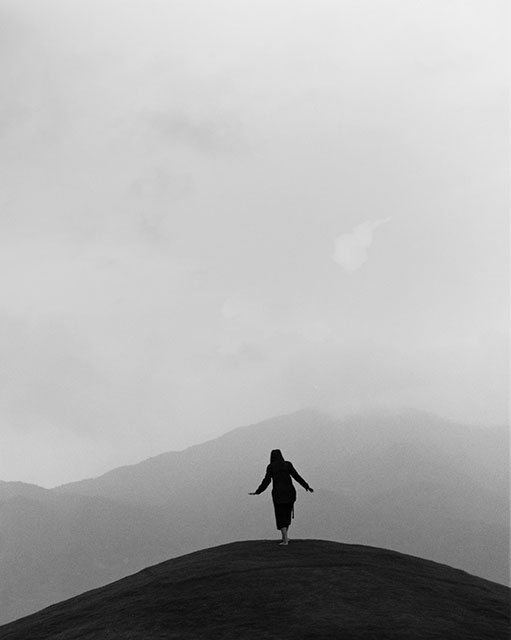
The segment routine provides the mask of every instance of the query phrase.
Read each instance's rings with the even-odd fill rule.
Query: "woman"
[[[288,527],[290,526],[294,505],[296,498],[296,492],[291,478],[293,478],[309,492],[313,492],[313,490],[301,476],[296,471],[291,462],[285,461],[280,450],[271,450],[270,463],[267,468],[265,476],[258,488],[248,495],[258,495],[264,491],[273,480],[272,496],[275,512],[276,523],[277,529],[281,530],[282,538],[281,545],[288,545]]]

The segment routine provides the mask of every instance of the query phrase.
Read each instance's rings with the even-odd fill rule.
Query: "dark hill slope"
[[[391,549],[458,568],[496,582],[509,584],[509,430],[503,427],[480,428],[456,424],[418,411],[367,413],[338,419],[310,409],[236,429],[218,438],[179,452],[169,452],[131,466],[113,470],[101,477],[48,490],[23,483],[0,483],[0,625],[94,588],[103,586],[163,560],[234,540],[268,539],[276,532],[269,488],[261,497],[248,497],[262,479],[270,450],[279,447],[316,491],[309,495],[299,486],[296,514],[291,533],[301,538],[317,538]]]
[[[119,581],[58,604],[0,628],[0,640],[88,640],[219,639],[340,640],[372,639],[412,640],[417,639],[503,640],[509,638],[509,588],[450,567],[385,549],[315,540],[293,540],[287,548],[270,541],[249,541],[232,543],[192,553],[154,566]]]

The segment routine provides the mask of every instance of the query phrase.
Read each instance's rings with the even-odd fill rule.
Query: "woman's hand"
[[[312,493],[313,492],[314,492],[313,488],[309,487],[307,490],[307,491]]]

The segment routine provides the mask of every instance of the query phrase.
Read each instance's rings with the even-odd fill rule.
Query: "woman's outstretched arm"
[[[313,492],[313,490],[308,484],[298,473],[294,468],[292,464],[293,463],[289,463],[289,471],[291,476],[307,491]]]
[[[264,491],[269,485],[271,481],[271,470],[269,465],[266,470],[266,473],[261,483],[254,493],[249,494],[251,495],[258,495]]]

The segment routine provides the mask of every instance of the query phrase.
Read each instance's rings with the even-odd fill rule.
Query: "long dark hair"
[[[270,464],[272,468],[276,470],[284,466],[285,461],[280,449],[273,449],[270,454]]]

